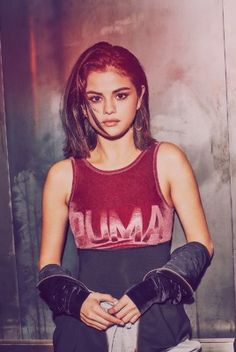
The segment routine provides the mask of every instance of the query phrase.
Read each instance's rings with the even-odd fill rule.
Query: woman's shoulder
[[[191,169],[191,165],[184,150],[179,146],[173,143],[169,142],[161,142],[159,146],[159,148],[156,159],[156,163],[158,167],[167,178],[167,179],[172,178],[179,175],[181,176],[182,174]]]
[[[187,157],[185,151],[180,146],[170,142],[164,141],[160,142],[159,143],[158,158],[166,159],[164,160],[167,162],[173,163],[178,163],[187,159]]]
[[[56,177],[64,177],[72,172],[72,163],[70,158],[66,159],[64,159],[56,162],[51,165],[48,171],[48,175]]]
[[[58,161],[51,165],[48,171],[46,179],[46,182],[54,186],[54,187],[58,187],[58,191],[61,189],[69,189],[72,182],[73,175],[73,171],[71,159],[66,159]]]

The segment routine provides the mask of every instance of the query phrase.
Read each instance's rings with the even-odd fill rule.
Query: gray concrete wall
[[[198,180],[209,225],[215,244],[215,257],[196,295],[195,303],[187,308],[193,325],[195,337],[232,337],[235,333],[235,280],[234,268],[236,257],[236,210],[236,99],[236,53],[235,49],[236,35],[236,2],[232,0],[156,0],[139,1],[133,0],[115,2],[111,0],[56,0],[10,0],[0,3],[1,17],[2,72],[3,82],[0,93],[1,103],[1,154],[0,158],[1,176],[0,184],[1,198],[0,204],[1,254],[1,276],[5,290],[0,291],[1,308],[0,337],[4,339],[30,339],[51,337],[53,326],[50,313],[37,295],[35,288],[37,277],[36,265],[38,256],[40,225],[40,196],[43,182],[48,166],[62,157],[63,136],[59,115],[61,97],[68,74],[78,55],[88,46],[98,41],[104,40],[126,46],[138,56],[143,64],[149,79],[153,135],[160,140],[169,140],[182,146],[189,156]],[[69,234],[64,262],[72,271],[76,264],[76,254]],[[174,235],[174,247],[184,242],[181,226],[176,220]]]

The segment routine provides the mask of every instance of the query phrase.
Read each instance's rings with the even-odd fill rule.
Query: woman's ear
[[[146,90],[144,85],[142,85],[141,88],[141,93],[138,99],[137,106],[137,110],[140,108],[144,94]]]

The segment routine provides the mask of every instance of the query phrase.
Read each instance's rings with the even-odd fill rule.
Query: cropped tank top
[[[80,249],[105,249],[132,248],[142,247],[164,243],[171,240],[172,233],[174,209],[168,205],[164,198],[159,185],[156,161],[159,147],[161,143],[156,142],[140,153],[138,157],[128,166],[116,170],[106,171],[96,168],[85,159],[72,158],[73,176],[73,182],[69,205],[69,219],[70,225],[75,241],[76,246]]]

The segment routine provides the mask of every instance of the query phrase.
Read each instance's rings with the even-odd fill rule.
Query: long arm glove
[[[65,314],[73,316],[80,319],[80,310],[83,303],[88,296],[91,292],[83,283],[76,279],[71,276],[70,272],[64,269],[60,266],[56,264],[49,264],[44,267],[39,273],[39,281],[37,285],[38,288],[42,297],[52,311],[56,314]]]
[[[154,303],[163,303],[168,300],[170,300],[175,304],[179,303],[184,300],[192,297],[194,291],[197,287],[202,277],[210,263],[211,258],[207,249],[205,246],[198,242],[190,242],[174,250],[169,261],[162,267],[151,271],[145,275],[144,280],[128,289],[125,293],[135,304],[142,314]]]

